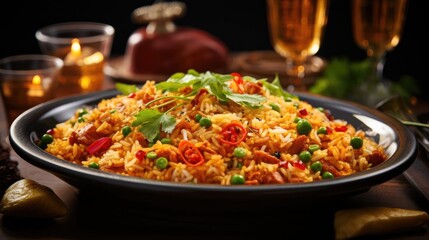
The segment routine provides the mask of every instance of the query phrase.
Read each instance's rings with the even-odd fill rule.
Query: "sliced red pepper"
[[[234,72],[230,74],[233,78],[233,80],[235,83],[236,84],[238,93],[243,93],[244,91],[244,85],[243,87],[244,81],[241,75],[241,74]]]
[[[142,150],[138,150],[135,155],[136,158],[140,160],[143,160],[146,156],[146,152]]]
[[[328,134],[332,134],[333,130],[331,127],[326,127],[327,133]]]
[[[240,123],[236,122],[232,122],[224,127],[220,133],[219,140],[224,143],[226,143],[232,145],[237,145],[244,140],[247,134],[247,131],[245,127]]]
[[[86,149],[88,153],[93,155],[102,151],[106,151],[112,144],[112,140],[108,137],[103,137],[99,139],[90,144]]]
[[[179,142],[178,148],[179,152],[182,159],[188,166],[192,166],[195,167],[203,164],[204,163],[204,159],[201,153],[197,147],[191,142],[187,140],[183,140]]]
[[[334,131],[341,132],[345,132],[347,130],[347,126],[338,126],[334,128],[336,130]]]
[[[308,114],[308,112],[306,108],[302,108],[304,109],[300,109],[298,112],[298,115],[302,117],[303,116],[309,115]]]
[[[130,93],[128,96],[128,98],[134,98],[136,95],[136,93],[132,92],[134,93]]]
[[[290,163],[292,166],[301,170],[305,170],[306,168],[305,162],[304,164],[300,159],[298,162],[288,161],[284,161],[279,163],[279,167],[282,167],[287,168],[288,163]]]

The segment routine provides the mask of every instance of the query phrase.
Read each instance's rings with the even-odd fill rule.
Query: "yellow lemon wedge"
[[[334,224],[335,232],[335,239],[339,240],[348,239],[360,236],[369,235],[378,235],[394,233],[412,230],[422,226],[428,222],[429,216],[427,212],[418,210],[413,210],[397,208],[379,207],[368,207],[366,208],[338,210],[335,214]]]
[[[0,212],[5,215],[23,218],[57,218],[67,215],[68,209],[64,202],[56,195],[52,189],[33,180],[27,179],[22,179],[9,186],[1,200],[0,205]]]

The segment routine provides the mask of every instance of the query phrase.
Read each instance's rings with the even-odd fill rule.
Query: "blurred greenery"
[[[341,58],[337,57],[332,59],[328,64],[322,74],[309,89],[310,92],[322,95],[343,99],[347,99],[357,86],[363,83],[370,73],[371,67],[369,59],[366,59],[362,61],[352,61],[346,58]],[[409,99],[414,96],[414,97],[420,95],[420,90],[415,79],[407,75],[405,75],[400,77],[398,81],[389,81],[390,91],[394,94],[400,95],[405,99]]]

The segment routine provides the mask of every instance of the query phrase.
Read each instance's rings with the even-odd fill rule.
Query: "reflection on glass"
[[[400,40],[405,19],[407,0],[352,0],[352,13],[353,33],[355,41],[358,46],[366,51],[367,55],[371,60],[372,68],[370,75],[365,83],[361,87],[353,99],[370,106],[375,106],[381,100],[390,95],[388,85],[382,81],[385,56],[386,52],[396,47]]]
[[[272,44],[276,52],[287,59],[288,65],[286,71],[288,76],[293,76],[293,80],[292,85],[295,90],[305,90],[305,86],[303,80],[305,73],[305,64],[308,58],[318,52],[326,23],[327,22],[328,0],[267,0],[268,6],[268,20]]]

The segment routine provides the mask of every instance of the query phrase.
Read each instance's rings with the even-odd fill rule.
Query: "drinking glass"
[[[357,88],[356,92],[352,98],[357,101],[370,106],[375,106],[377,103],[391,95],[388,82],[383,79],[383,72],[385,61],[385,57],[386,53],[396,47],[400,40],[405,19],[407,0],[352,0],[352,20],[354,40],[359,47],[365,50],[368,57],[371,63],[371,68],[368,79]]]
[[[104,77],[104,67],[105,63],[109,57],[115,31],[113,27],[107,24],[94,22],[64,22],[46,26],[38,30],[35,35],[38,41],[42,53],[55,56],[64,60],[64,66],[61,71],[60,86],[57,96],[62,96],[97,91],[103,88]]]
[[[271,39],[274,49],[277,53],[286,58],[287,65],[286,69],[286,73],[292,80],[287,87],[290,91],[305,91],[307,88],[303,81],[306,71],[305,67],[308,58],[316,54],[320,47],[328,15],[329,0],[267,0],[268,10],[268,20]]]
[[[4,107],[4,113],[7,118],[7,124],[9,128],[15,118],[28,109],[34,106],[53,99],[58,88],[57,86],[59,79],[60,72],[63,66],[63,61],[59,58],[53,56],[47,55],[31,54],[33,55],[16,55],[0,59],[0,93]]]

